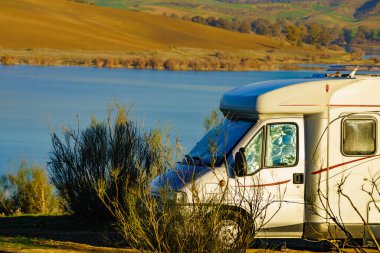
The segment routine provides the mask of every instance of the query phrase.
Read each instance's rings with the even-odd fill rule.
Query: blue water
[[[376,58],[380,58],[380,54],[369,54],[362,57],[365,59]]]
[[[173,136],[178,135],[183,145],[188,151],[204,133],[203,120],[214,109],[218,109],[220,96],[226,91],[235,87],[254,82],[263,80],[311,76],[312,72],[302,71],[233,72],[175,72],[146,70],[104,69],[77,67],[44,67],[22,66],[0,66],[0,174],[10,169],[22,159],[45,165],[49,158],[49,153],[51,149],[50,136],[51,129],[60,133],[62,126],[77,127],[77,116],[81,128],[87,127],[93,115],[100,120],[105,120],[107,116],[107,105],[111,103],[116,99],[119,103],[132,107],[130,116],[146,128],[157,127],[165,128],[170,125]]]

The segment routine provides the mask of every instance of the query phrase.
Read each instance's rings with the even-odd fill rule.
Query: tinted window
[[[343,150],[342,150],[345,155],[370,155],[375,153],[376,149],[376,121],[373,119],[346,119],[343,123],[343,137],[342,135]]]
[[[247,165],[247,173],[248,175],[253,173],[260,169],[262,166],[262,157],[262,150],[263,144],[262,146],[263,138],[263,129],[261,129],[253,138],[247,146],[244,153],[246,157]]]
[[[292,166],[296,165],[297,161],[297,126],[294,124],[284,123],[279,124],[271,124],[267,126],[266,152],[265,161],[265,167],[283,167]]]

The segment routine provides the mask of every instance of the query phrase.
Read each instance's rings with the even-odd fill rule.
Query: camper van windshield
[[[198,162],[201,164],[209,166],[214,165],[219,167],[222,162],[224,157],[229,154],[234,147],[237,143],[245,134],[256,122],[252,121],[247,121],[237,120],[235,121],[227,119],[224,119],[217,127],[213,128],[200,140],[186,157],[186,162]]]

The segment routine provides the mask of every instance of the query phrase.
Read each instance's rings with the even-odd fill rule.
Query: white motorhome
[[[189,203],[193,201],[193,193],[186,184],[194,181],[200,189],[201,201],[215,196],[227,194],[225,206],[243,213],[250,213],[240,199],[251,199],[257,189],[262,189],[265,196],[263,200],[274,202],[268,208],[270,220],[260,230],[257,237],[278,238],[301,238],[313,240],[332,239],[344,239],[346,236],[332,219],[331,214],[335,214],[356,240],[370,238],[363,225],[367,222],[377,238],[380,238],[380,195],[376,189],[370,194],[371,187],[380,183],[380,179],[372,184],[380,175],[380,75],[367,72],[363,75],[359,74],[361,70],[380,70],[378,66],[362,66],[358,69],[353,66],[336,65],[330,68],[332,74],[317,75],[312,78],[268,81],[250,84],[226,92],[221,99],[220,108],[225,117],[224,121],[200,140],[182,162],[178,163],[176,168],[153,181],[153,191],[158,191],[165,181],[177,192],[176,198]],[[339,184],[342,191],[338,191]]]

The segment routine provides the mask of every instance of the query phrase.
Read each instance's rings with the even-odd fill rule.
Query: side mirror
[[[235,175],[239,177],[244,176],[246,175],[247,169],[247,163],[246,159],[245,154],[244,155],[245,150],[244,148],[240,148],[238,152],[235,154],[234,163],[234,168],[233,168]]]

